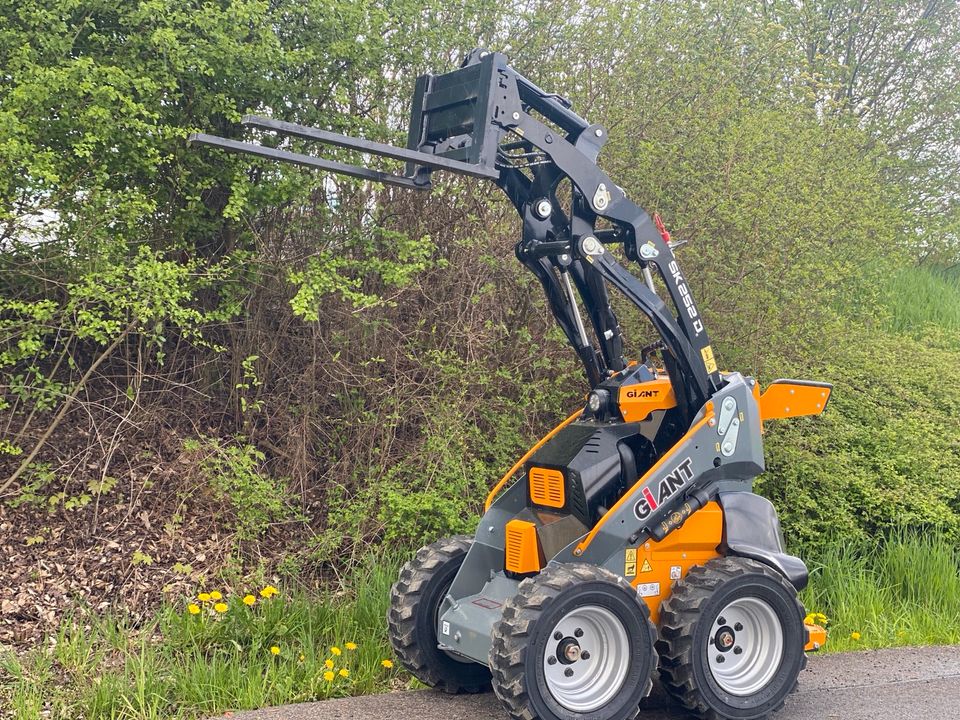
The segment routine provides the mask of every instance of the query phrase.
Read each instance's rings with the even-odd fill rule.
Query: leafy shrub
[[[834,390],[825,414],[817,418],[785,420],[769,427],[766,444],[768,467],[757,488],[777,503],[787,535],[807,547],[820,547],[824,537],[835,533],[852,539],[885,535],[902,527],[938,527],[949,540],[960,541],[960,422],[955,409],[960,406],[960,340],[932,327],[922,340],[887,333],[848,328],[845,343],[833,343],[831,362],[813,376],[834,382]]]
[[[265,454],[239,437],[232,443],[216,438],[202,436],[185,442],[184,449],[196,457],[200,471],[216,498],[227,503],[234,519],[234,529],[239,540],[252,540],[260,537],[272,523],[290,519],[294,514],[289,501],[284,481],[268,474],[264,468]]]

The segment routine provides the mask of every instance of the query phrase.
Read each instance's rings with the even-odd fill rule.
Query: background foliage
[[[723,364],[768,380],[782,376],[821,378],[836,383],[835,399],[824,418],[771,427],[762,489],[778,503],[789,538],[814,547],[826,528],[870,538],[900,526],[936,526],[960,540],[960,285],[957,274],[960,9],[954,2],[820,0],[589,3],[542,0],[507,6],[476,0],[457,6],[432,0],[133,2],[2,0],[0,38],[0,348],[3,497],[62,519],[66,509],[43,503],[57,492],[75,498],[110,477],[119,507],[149,501],[175,523],[188,512],[212,518],[210,531],[234,536],[240,560],[264,560],[294,576],[364,552],[369,541],[410,544],[470,526],[490,483],[528,443],[578,403],[586,386],[531,281],[511,257],[518,226],[511,209],[488,187],[449,177],[427,198],[185,146],[191,130],[241,137],[240,116],[251,111],[382,140],[402,139],[411,83],[418,72],[451,68],[475,44],[502,49],[540,85],[569,95],[580,112],[611,130],[601,163],[644,208],[661,213],[677,239]],[[144,463],[176,468],[157,487],[140,472]],[[623,322],[638,340],[646,330],[635,317]]]

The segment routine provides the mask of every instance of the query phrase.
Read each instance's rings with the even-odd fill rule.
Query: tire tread
[[[403,566],[398,579],[391,588],[389,609],[387,614],[388,636],[395,655],[403,667],[424,684],[451,694],[484,692],[489,689],[489,681],[478,682],[474,679],[458,676],[437,666],[432,657],[418,640],[416,629],[416,609],[423,597],[423,590],[436,571],[469,551],[474,538],[464,535],[458,535],[439,540],[418,550],[414,557]],[[464,664],[463,668],[483,667]]]
[[[724,716],[708,705],[696,685],[693,668],[693,632],[700,615],[700,610],[722,584],[741,576],[759,573],[779,583],[793,599],[798,615],[803,618],[803,607],[796,596],[796,591],[782,575],[766,565],[751,559],[727,556],[717,558],[691,568],[683,579],[675,583],[671,595],[662,605],[659,624],[659,635],[656,645],[660,658],[660,675],[665,690],[687,711],[703,720],[726,720]],[[755,720],[762,720],[785,706],[782,700],[764,715],[757,716]],[[791,691],[796,690],[796,683],[792,683]],[[806,664],[804,659],[801,668]]]

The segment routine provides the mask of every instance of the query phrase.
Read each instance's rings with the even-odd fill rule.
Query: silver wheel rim
[[[783,656],[784,644],[783,630],[777,614],[767,602],[754,597],[736,599],[724,607],[713,622],[705,646],[710,671],[715,681],[724,691],[736,696],[752,695],[765,687],[777,673]]]
[[[629,660],[629,640],[625,627],[615,614],[605,608],[594,605],[587,605],[569,612],[551,629],[542,660],[542,664],[546,686],[556,702],[568,710],[579,713],[591,712],[606,705],[620,692],[628,672]]]

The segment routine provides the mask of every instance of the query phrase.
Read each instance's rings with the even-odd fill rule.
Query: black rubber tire
[[[796,688],[799,673],[806,663],[804,651],[806,632],[803,622],[804,612],[794,588],[780,573],[757,561],[738,557],[721,557],[692,568],[686,577],[674,584],[671,596],[661,606],[657,647],[659,653],[661,680],[666,691],[691,713],[707,720],[755,720],[766,717],[783,707],[785,697]],[[749,696],[736,696],[725,692],[715,681],[708,666],[706,653],[694,650],[706,646],[715,621],[728,602],[741,597],[759,597],[774,610],[783,630],[784,646],[780,667],[765,687]]]
[[[456,536],[439,540],[420,549],[413,558],[402,567],[398,581],[391,587],[389,611],[387,615],[389,640],[401,665],[424,684],[451,694],[481,692],[490,688],[490,673],[487,667],[481,664],[455,659],[437,647],[437,611],[442,600],[454,579],[472,543],[472,538],[467,536]]]
[[[649,610],[633,588],[620,576],[599,567],[582,564],[552,564],[535,576],[524,580],[519,586],[517,594],[505,604],[501,619],[494,625],[489,660],[495,693],[511,717],[516,720],[631,720],[639,714],[639,702],[650,693],[653,672],[656,666],[655,629],[649,618]],[[617,693],[608,705],[585,714],[571,712],[556,702],[546,687],[541,661],[552,627],[573,608],[589,604],[602,605],[616,615],[628,633],[632,653],[622,692]]]

